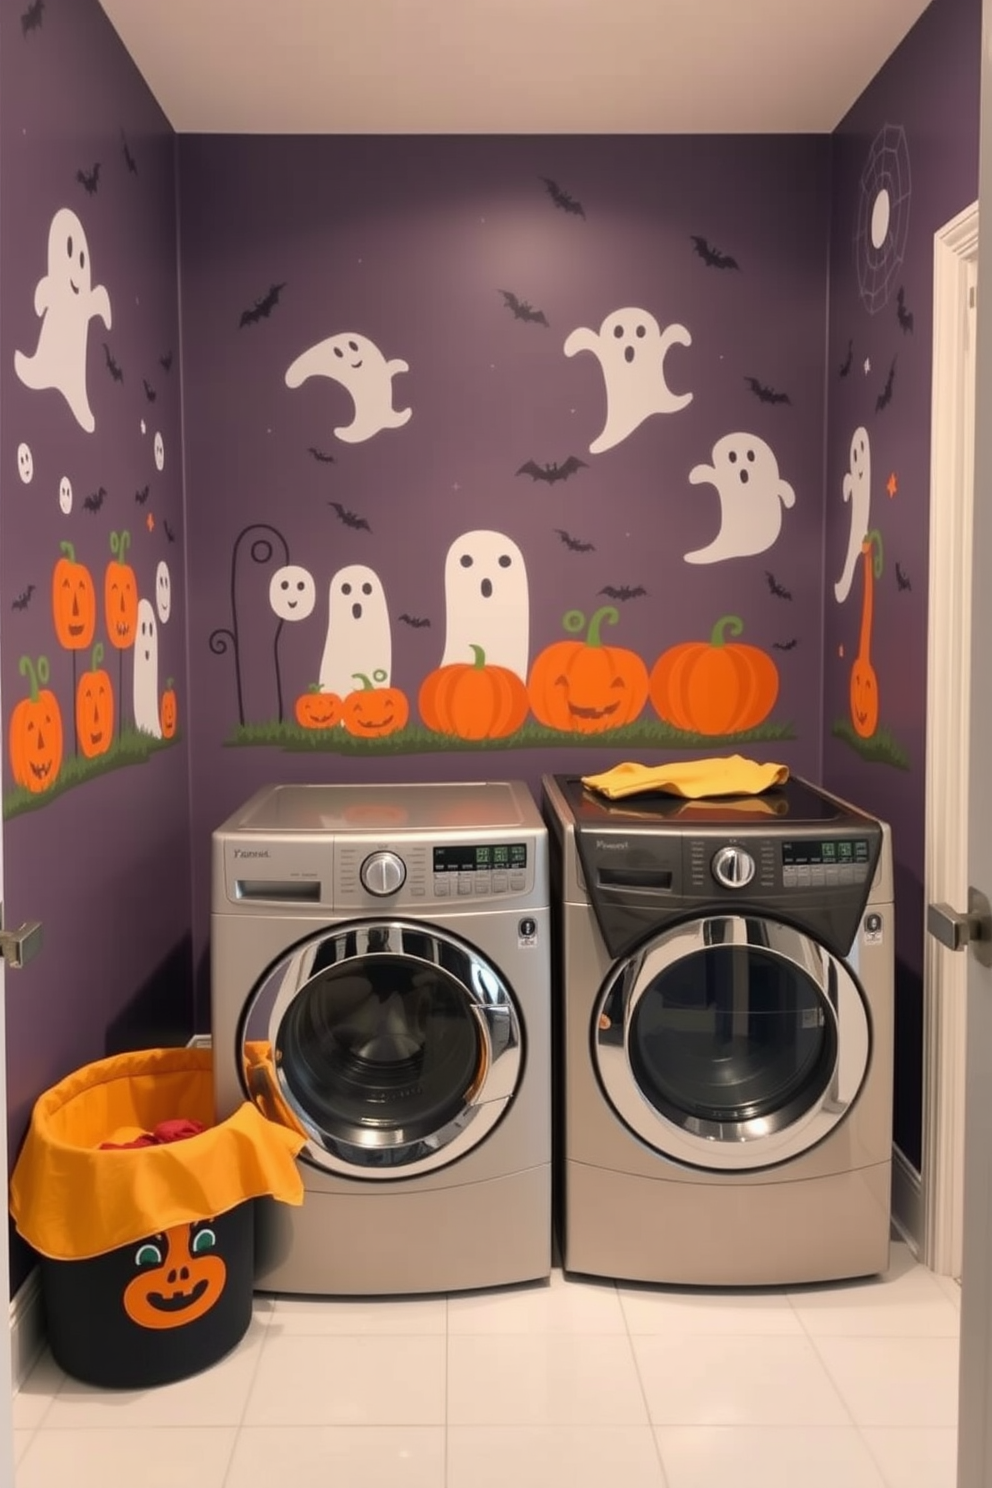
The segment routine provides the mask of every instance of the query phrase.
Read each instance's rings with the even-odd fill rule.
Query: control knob
[[[742,848],[734,846],[725,846],[714,855],[711,867],[714,876],[722,886],[732,889],[742,888],[751,882],[757,869],[752,855]]]
[[[360,869],[360,879],[363,886],[368,892],[379,897],[385,897],[396,893],[405,881],[406,869],[404,862],[398,855],[390,851],[382,850],[370,854],[362,863]]]

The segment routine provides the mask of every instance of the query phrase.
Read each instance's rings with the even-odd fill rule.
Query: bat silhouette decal
[[[849,338],[848,348],[845,360],[839,367],[839,377],[846,378],[850,373],[853,361],[853,338]]]
[[[773,649],[777,649],[783,651],[790,651],[798,645],[798,638],[793,638],[786,642],[772,642]]]
[[[693,234],[691,236],[696,253],[700,256],[706,266],[723,270],[734,269],[739,269],[739,264],[736,259],[713,248],[705,237]]]
[[[647,595],[647,590],[642,586],[633,587],[629,586],[605,586],[598,592],[616,601],[625,602],[630,599]]]
[[[44,7],[44,0],[33,0],[20,17],[23,37],[26,38],[32,30],[41,29]]]
[[[101,166],[98,160],[93,166],[91,171],[87,172],[81,168],[76,172],[76,180],[82,184],[88,195],[92,195],[97,191]]]
[[[793,597],[791,591],[779,583],[772,572],[766,570],[765,574],[771,594],[784,600],[791,601]]]
[[[104,349],[107,368],[114,381],[123,383],[124,378],[124,374],[120,364],[116,362],[110,351],[108,344],[104,341],[102,344]]]
[[[83,500],[83,509],[94,514],[102,508],[107,494],[106,488],[101,485],[96,492],[89,495]]]
[[[777,391],[770,387],[763,384],[754,377],[746,376],[744,380],[748,383],[751,390],[761,402],[772,404],[783,404],[791,405],[791,399],[786,393]]]
[[[22,611],[27,610],[36,587],[32,582],[12,603],[12,609]]]
[[[173,353],[170,348],[170,351],[160,357],[159,362],[165,372],[169,374],[173,361]]]
[[[554,529],[561,540],[571,551],[581,552],[596,551],[592,543],[582,541],[572,536],[565,529]]]
[[[242,311],[239,322],[239,329],[247,325],[254,324],[270,316],[272,311],[278,303],[282,291],[286,286],[286,282],[272,284],[268,292],[262,297],[256,300],[252,306]]]
[[[884,388],[876,399],[875,411],[879,412],[885,409],[892,400],[896,366],[896,358],[893,358]]]
[[[529,474],[534,481],[543,481],[549,484],[570,479],[579,469],[588,468],[588,464],[574,456],[570,456],[560,464],[553,462],[543,465],[531,460],[527,462],[517,470],[516,475]]]
[[[895,574],[898,591],[911,591],[911,583],[909,578],[904,571],[898,561],[895,563]]]
[[[175,543],[175,534],[167,521],[163,519],[163,528],[166,536],[169,543]]]
[[[903,332],[912,334],[914,329],[914,314],[906,308],[904,287],[900,286],[897,293],[897,314],[898,322]]]
[[[404,612],[399,616],[399,620],[407,625],[417,629],[431,626],[430,618],[416,617]]]
[[[534,309],[527,301],[521,300],[512,292],[503,290],[497,292],[503,296],[506,307],[512,311],[514,318],[527,322],[533,322],[549,327],[549,323],[543,311]]]
[[[155,402],[157,397],[157,391],[151,386],[147,380],[147,379],[142,378],[146,399],[150,402]]]
[[[315,447],[311,446],[307,450],[317,462],[324,463],[335,463],[335,457]]]
[[[148,499],[150,491],[150,487],[147,483],[143,488],[135,491],[135,502],[140,505],[144,505]]]
[[[129,148],[125,133],[122,127],[121,134],[122,146],[125,162],[129,173],[136,174],[139,172],[135,158]]]
[[[585,218],[585,213],[582,204],[564,190],[551,178],[541,177],[550,196],[556,206],[567,213]]]
[[[334,509],[342,523],[351,528],[371,531],[370,525],[365,519],[360,517],[355,513],[345,508],[341,503],[331,500],[328,504]]]

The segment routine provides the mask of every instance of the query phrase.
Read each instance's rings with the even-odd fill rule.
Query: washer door
[[[484,1140],[513,1098],[521,1073],[521,1025],[511,994],[500,974],[474,949],[442,931],[396,920],[344,924],[298,945],[266,973],[245,1010],[241,1038],[243,1081],[249,1097],[269,1116],[291,1126],[307,1139],[302,1155],[324,1169],[370,1179],[402,1178],[447,1164]]]
[[[816,1144],[841,1121],[859,1094],[870,1060],[870,1022],[861,990],[848,968],[825,948],[791,927],[757,917],[714,915],[672,928],[617,965],[596,1002],[592,1034],[595,1065],[608,1098],[625,1124],[655,1150],[681,1163],[713,1170],[755,1169],[785,1162]]]

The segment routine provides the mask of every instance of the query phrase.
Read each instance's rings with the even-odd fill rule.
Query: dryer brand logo
[[[234,848],[234,855],[236,859],[266,859],[270,857],[270,850],[249,850]]]
[[[629,850],[629,840],[625,839],[621,840],[596,838],[596,848],[599,850],[615,852]]]

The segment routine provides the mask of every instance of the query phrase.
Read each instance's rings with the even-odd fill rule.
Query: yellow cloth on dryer
[[[729,795],[757,795],[785,782],[789,776],[788,767],[780,764],[762,764],[739,755],[672,763],[659,766],[648,766],[633,762],[622,763],[605,772],[582,777],[582,784],[614,800],[642,793],[660,792],[690,799]]]

